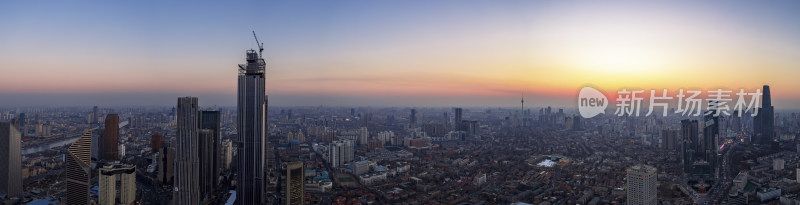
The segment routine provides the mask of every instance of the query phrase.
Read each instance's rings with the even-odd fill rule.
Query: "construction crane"
[[[257,45],[259,48],[259,57],[262,57],[262,53],[264,49],[263,48],[263,43],[260,43],[257,37],[255,32],[253,31],[252,30],[255,39],[257,43]]]

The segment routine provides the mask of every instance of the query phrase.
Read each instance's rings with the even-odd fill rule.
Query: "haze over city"
[[[522,93],[528,96],[530,105],[574,104],[576,93],[585,84],[595,85],[611,94],[621,88],[661,89],[698,88],[756,89],[765,84],[772,85],[775,105],[783,109],[800,109],[800,95],[789,88],[800,87],[800,68],[800,22],[800,1],[781,1],[766,3],[751,1],[711,2],[681,1],[655,2],[631,1],[580,1],[560,2],[538,1],[450,1],[374,2],[352,1],[324,2],[149,2],[0,2],[0,90],[0,104],[6,106],[41,105],[51,106],[120,105],[172,105],[172,96],[196,95],[213,105],[234,106],[236,64],[243,59],[241,48],[255,48],[250,31],[255,30],[264,42],[268,77],[266,88],[272,105],[393,106],[515,106]]]
[[[625,205],[800,205],[800,45],[800,1],[527,1],[505,0],[313,1],[0,1],[0,205],[224,205],[357,205],[366,204],[441,205]]]

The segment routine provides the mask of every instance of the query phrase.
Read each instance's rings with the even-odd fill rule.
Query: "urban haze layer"
[[[623,114],[604,114],[590,118],[583,118],[575,108],[551,107],[526,107],[523,97],[518,108],[366,107],[271,107],[264,90],[266,65],[260,51],[246,50],[246,62],[238,66],[238,107],[201,106],[202,98],[178,96],[174,107],[35,107],[5,108],[0,110],[2,201],[7,204],[746,204],[797,202],[800,146],[796,138],[800,117],[797,113],[775,112],[768,86],[764,84],[761,107],[740,115],[714,115],[719,108],[704,110],[705,115],[690,117],[672,108],[665,114],[638,116]]]

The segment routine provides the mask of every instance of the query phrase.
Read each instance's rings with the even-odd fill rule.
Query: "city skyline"
[[[800,94],[792,93],[791,88],[800,86],[792,77],[798,74],[800,24],[790,21],[798,18],[799,2],[767,3],[739,1],[723,4],[708,2],[505,2],[443,1],[410,3],[390,2],[293,3],[280,2],[213,4],[130,2],[121,4],[57,3],[38,5],[14,2],[0,2],[0,20],[0,28],[7,32],[0,33],[0,71],[15,74],[0,76],[0,103],[4,106],[172,105],[176,96],[197,96],[209,105],[235,106],[235,65],[242,60],[241,48],[257,48],[249,30],[255,30],[264,43],[268,77],[266,89],[274,106],[483,106],[516,107],[523,92],[530,107],[574,103],[577,92],[582,85],[593,84],[609,93],[624,87],[656,89],[702,88],[753,89],[770,84],[776,109],[800,109]]]
[[[303,204],[722,204],[800,204],[800,93],[793,89],[800,87],[800,1],[767,2],[743,0],[721,2],[673,1],[482,1],[478,0],[190,2],[179,1],[91,2],[0,2],[0,74],[0,127],[0,204],[224,204],[228,205]]]

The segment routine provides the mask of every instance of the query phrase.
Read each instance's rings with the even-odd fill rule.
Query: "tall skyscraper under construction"
[[[237,188],[236,192],[237,196],[236,204],[243,205],[263,204],[265,200],[265,166],[267,162],[266,157],[265,150],[268,146],[265,136],[266,130],[266,123],[267,97],[265,91],[265,62],[261,55],[262,47],[259,43],[259,52],[252,50],[246,51],[246,64],[240,64],[238,72],[237,128],[237,136],[236,140],[238,156],[236,161],[238,172]]]

